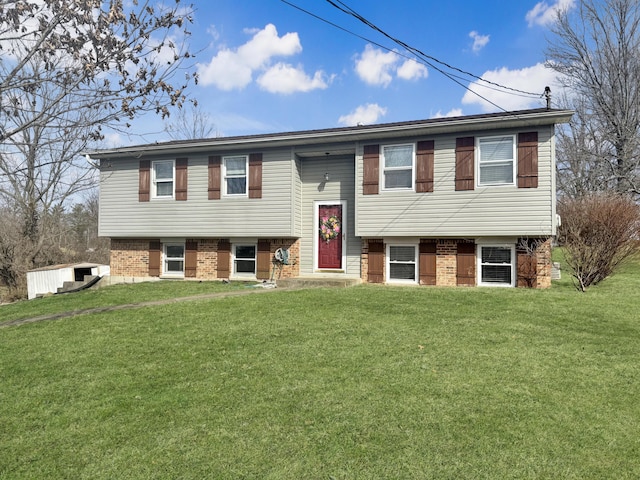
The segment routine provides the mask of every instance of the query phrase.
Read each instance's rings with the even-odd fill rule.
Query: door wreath
[[[333,215],[332,216],[326,217],[321,218],[319,233],[321,238],[328,243],[339,236],[341,231],[341,224],[340,220],[337,216]]]

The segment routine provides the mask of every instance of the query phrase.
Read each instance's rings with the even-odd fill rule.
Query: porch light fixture
[[[324,180],[327,182],[328,180],[329,182],[330,176],[328,172],[325,172],[324,176]]]

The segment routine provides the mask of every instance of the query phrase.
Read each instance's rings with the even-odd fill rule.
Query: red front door
[[[318,269],[342,269],[342,245],[343,241],[342,214],[342,205],[338,204],[334,205],[319,205],[318,232]]]

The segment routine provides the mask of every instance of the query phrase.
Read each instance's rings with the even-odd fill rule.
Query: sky
[[[546,101],[542,95],[546,86],[557,92],[554,72],[544,67],[545,53],[551,33],[550,28],[558,8],[576,9],[576,0],[343,0],[335,4],[349,7],[388,35],[426,55],[417,57],[384,35],[324,0],[192,0],[195,11],[189,40],[190,50],[196,54],[190,66],[198,71],[200,81],[186,92],[209,117],[214,127],[213,136],[234,136],[364,125],[544,107]],[[169,140],[160,118],[146,117],[134,122],[131,134],[115,133],[104,139],[109,147]],[[518,91],[482,87],[468,73]]]

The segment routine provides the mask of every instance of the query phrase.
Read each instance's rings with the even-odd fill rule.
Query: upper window
[[[163,161],[155,161],[152,165],[152,173],[153,197],[158,198],[172,198],[174,195],[174,160],[165,160]]]
[[[184,275],[185,251],[185,245],[181,243],[165,243],[163,251],[163,275],[175,275],[182,276]]]
[[[382,151],[382,178],[383,190],[408,189],[412,189],[414,182],[414,164],[415,156],[413,143],[404,145],[393,145],[383,146]]]
[[[225,195],[231,195],[246,196],[247,193],[248,156],[232,156],[223,158],[224,192]]]
[[[478,186],[497,185],[514,185],[515,157],[515,136],[502,136],[496,137],[479,138],[478,143]]]
[[[481,285],[492,286],[515,286],[515,247],[510,245],[503,246],[499,245],[478,246],[479,250],[478,260],[479,266],[478,270],[480,278],[478,283]]]
[[[234,245],[234,269],[233,273],[239,275],[256,275],[256,245],[239,245]]]
[[[418,276],[417,246],[413,245],[387,245],[387,280],[391,282],[416,283]]]

